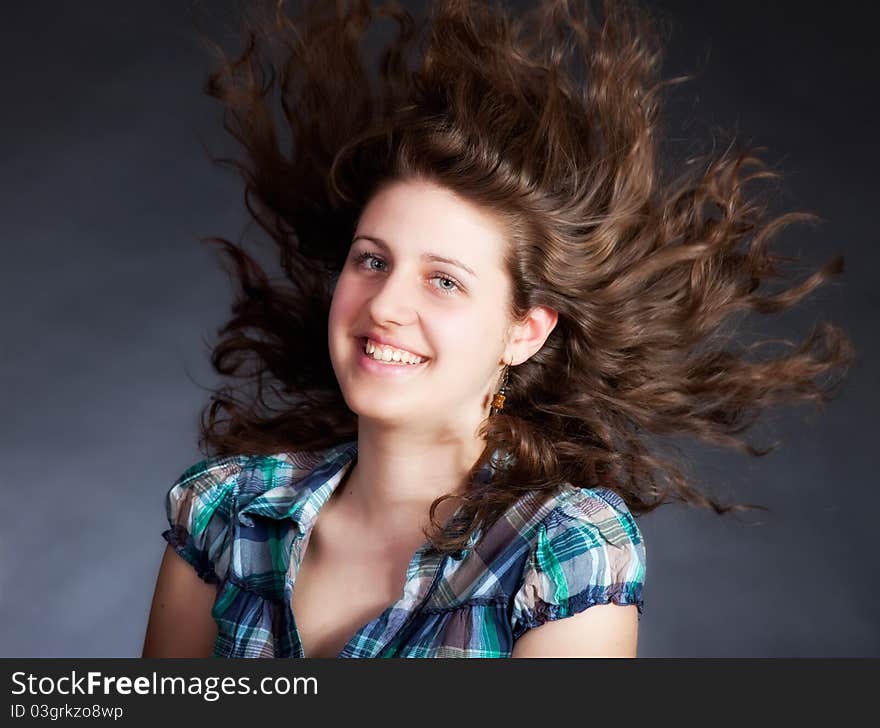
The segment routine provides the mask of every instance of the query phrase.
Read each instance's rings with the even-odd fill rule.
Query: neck
[[[334,493],[335,504],[356,515],[357,521],[374,532],[391,534],[412,533],[414,529],[430,528],[429,513],[431,503],[444,494],[464,494],[470,485],[467,475],[485,447],[485,442],[477,438],[438,437],[437,433],[389,432],[374,428],[367,423],[359,423],[357,460]],[[441,504],[435,514],[438,521],[443,524],[459,506],[459,501],[451,500]]]

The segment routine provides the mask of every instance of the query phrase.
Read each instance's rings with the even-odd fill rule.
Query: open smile
[[[399,376],[403,376],[425,367],[425,366],[431,359],[424,359],[418,365],[400,361],[385,361],[382,359],[377,359],[365,352],[365,348],[367,339],[364,337],[357,338],[358,346],[358,365],[363,369],[371,373],[382,375]]]

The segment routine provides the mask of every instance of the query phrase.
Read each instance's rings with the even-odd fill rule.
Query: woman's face
[[[331,362],[347,405],[361,418],[372,418],[385,424],[434,429],[436,425],[449,424],[454,428],[477,423],[489,414],[488,403],[498,381],[508,328],[506,305],[510,295],[509,277],[501,266],[505,243],[500,226],[489,214],[435,184],[420,180],[395,181],[381,189],[363,209],[348,256],[337,283],[330,308],[328,331]],[[364,341],[370,333],[407,351],[425,356],[428,360],[416,366],[364,362]]]

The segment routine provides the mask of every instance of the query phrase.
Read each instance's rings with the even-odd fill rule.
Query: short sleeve
[[[219,584],[226,578],[232,554],[233,532],[231,524],[236,496],[237,477],[241,470],[241,465],[233,458],[214,458],[199,462],[186,470],[168,491],[166,498],[166,512],[170,528],[162,533],[163,538],[172,546],[177,553],[194,567],[200,578],[210,584]]]
[[[513,599],[512,610],[512,629],[514,639],[518,639],[525,631],[545,623],[576,614],[592,606],[611,602],[621,605],[636,605],[640,619],[643,608],[642,592],[645,579],[645,545],[634,518],[619,495],[607,488],[581,488],[569,489],[561,493],[556,506],[539,526],[525,566],[523,580]]]

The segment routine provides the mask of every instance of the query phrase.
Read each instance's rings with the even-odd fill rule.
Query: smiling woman
[[[727,151],[664,178],[658,158],[660,48],[648,14],[631,3],[540,2],[513,18],[497,3],[437,0],[423,29],[397,3],[314,2],[292,9],[280,0],[247,20],[246,51],[211,74],[207,88],[226,108],[225,127],[246,149],[247,161],[232,163],[244,173],[248,209],[277,245],[286,280],[276,284],[241,247],[218,238],[242,286],[212,359],[218,373],[243,380],[218,390],[201,424],[205,460],[186,470],[168,492],[167,552],[160,571],[144,648],[144,656],[415,657],[636,656],[647,552],[635,518],[673,499],[730,512],[689,484],[676,465],[651,451],[651,436],[681,434],[759,454],[739,437],[766,407],[786,402],[826,399],[853,356],[849,338],[835,326],[820,325],[801,346],[774,360],[749,360],[747,348],[723,348],[717,333],[737,312],[775,313],[793,305],[842,268],[837,259],[800,285],[762,296],[760,284],[783,276],[767,246],[776,230],[809,216],[797,212],[766,220],[746,186],[773,175],[749,150]],[[399,32],[382,51],[377,94],[360,50],[371,21],[391,17]],[[272,104],[277,89],[292,142],[290,157],[282,151]]]

